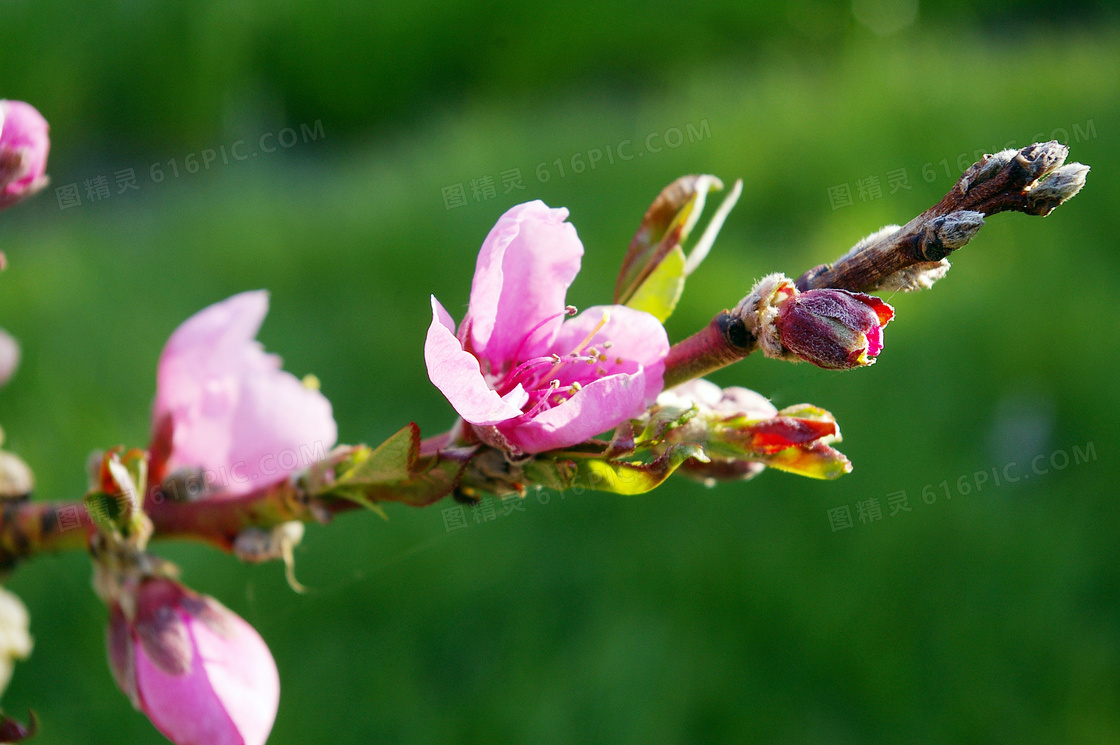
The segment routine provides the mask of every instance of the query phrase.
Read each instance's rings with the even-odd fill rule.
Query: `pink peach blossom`
[[[160,732],[177,745],[265,745],[276,716],[280,690],[278,673],[270,652],[258,633],[246,622],[211,597],[199,595],[166,578],[144,579],[132,601],[134,615],[130,620],[120,604],[111,605],[107,641],[110,664],[118,685]]]
[[[426,338],[425,357],[429,378],[486,443],[512,451],[534,453],[575,445],[642,413],[655,400],[663,385],[664,359],[670,347],[663,327],[653,315],[623,306],[593,306],[571,321],[563,319],[573,311],[564,304],[567,291],[579,270],[583,247],[565,209],[551,209],[539,200],[512,207],[498,221],[483,243],[476,266],[466,317],[458,327],[440,303],[432,296],[433,319]]]
[[[0,208],[9,207],[41,190],[48,182],[45,172],[50,145],[48,123],[34,107],[22,101],[0,100]]]
[[[244,292],[204,309],[184,322],[170,337],[160,358],[153,421],[154,472],[157,478],[180,469],[204,470],[206,486],[218,496],[236,496],[278,481],[323,456],[336,442],[337,430],[329,400],[281,368],[280,358],[265,352],[255,337],[268,311],[268,294],[263,291]]]

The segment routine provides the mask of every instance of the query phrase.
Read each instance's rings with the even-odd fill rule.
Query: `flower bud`
[[[30,468],[22,458],[15,454],[4,450],[0,450],[0,503],[6,500],[20,501],[28,499],[34,488],[34,475]]]
[[[39,112],[31,105],[21,101],[0,100],[0,208],[9,207],[41,190],[48,182],[45,172],[50,143],[48,133],[49,125]]]
[[[1084,185],[1090,168],[1080,163],[1062,165],[1040,179],[1027,192],[1028,213],[1045,215],[1078,193]]]
[[[6,688],[12,675],[15,661],[25,659],[31,654],[33,643],[29,630],[30,621],[28,611],[20,598],[4,588],[0,588],[0,695]]]
[[[776,323],[782,346],[800,358],[825,369],[848,369],[872,364],[883,347],[882,328],[893,318],[894,312],[891,306],[877,297],[835,289],[816,289],[790,296],[780,303]]]
[[[0,327],[0,387],[5,386],[15,373],[19,365],[21,354],[20,347],[15,338],[5,330]]]
[[[833,416],[825,410],[806,404],[795,405],[778,411],[768,399],[753,391],[739,387],[721,388],[705,379],[696,379],[660,394],[657,406],[679,410],[688,407],[694,408],[695,415],[665,435],[669,442],[691,442],[702,446],[708,460],[690,459],[681,465],[681,473],[711,486],[719,481],[746,480],[754,477],[767,466],[813,478],[835,478],[851,470],[850,461],[829,445],[840,440],[840,431]]]
[[[7,745],[34,738],[38,730],[38,720],[33,711],[29,711],[29,722],[26,726],[4,714],[0,714],[0,743]]]
[[[134,596],[111,603],[107,642],[110,665],[120,688],[166,737],[178,745],[264,745],[273,726],[279,699],[279,681],[276,666],[263,640],[248,623],[210,597],[199,595],[166,578],[150,577],[142,580]]]

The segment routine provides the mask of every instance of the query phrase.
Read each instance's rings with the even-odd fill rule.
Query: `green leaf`
[[[608,461],[596,458],[551,460],[546,458],[539,458],[524,467],[530,480],[547,488],[572,491],[579,495],[585,489],[628,495],[634,495],[648,492],[661,484],[683,463],[691,457],[707,463],[708,459],[699,445],[689,443],[674,446],[659,457],[648,462],[634,461]]]
[[[686,259],[683,249],[678,245],[672,249],[641,284],[626,303],[629,307],[650,313],[662,323],[672,314],[682,294],[685,283],[685,267]]]
[[[687,408],[668,406],[656,406],[652,411],[648,422],[635,442],[640,445],[658,444],[665,439],[667,434],[683,425],[695,417],[700,412],[696,406]]]
[[[102,533],[112,533],[121,531],[122,519],[127,510],[126,499],[102,492],[90,492],[85,495],[84,500],[87,511],[90,517]]]
[[[414,476],[408,480],[389,485],[374,486],[366,492],[366,496],[376,501],[393,501],[415,506],[425,506],[435,502],[447,495],[454,489],[469,459],[450,459],[441,455],[423,459],[417,463]]]
[[[410,423],[373,450],[364,446],[355,449],[349,460],[349,464],[334,483],[339,486],[356,485],[363,486],[408,480],[413,474],[413,468],[419,454],[420,432],[419,427],[414,423]]]
[[[666,257],[686,239],[700,217],[708,191],[724,188],[719,179],[710,175],[690,175],[679,178],[664,189],[649,208],[628,248],[616,285],[614,302],[626,304]]]
[[[337,468],[337,479],[322,486],[323,496],[331,495],[351,501],[383,514],[377,503],[391,501],[417,506],[423,506],[437,501],[452,492],[476,448],[448,449],[433,455],[419,457],[420,431],[417,425],[411,423],[374,449],[363,446],[357,446]]]

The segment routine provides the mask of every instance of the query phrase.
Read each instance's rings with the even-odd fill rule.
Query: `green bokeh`
[[[897,296],[885,352],[874,368],[843,374],[752,358],[713,379],[757,388],[782,406],[808,400],[831,410],[842,424],[855,473],[825,484],[776,473],[711,490],[679,480],[641,498],[575,493],[448,534],[440,509],[388,508],[389,521],[357,512],[309,530],[296,569],[309,594],[293,595],[277,565],[249,567],[199,544],[159,544],[193,588],[215,595],[259,628],[278,661],[284,689],[272,742],[1118,743],[1120,738],[1120,509],[1117,503],[1120,305],[1120,27],[1101,2],[1054,8],[1034,3],[922,7],[916,24],[881,38],[855,20],[848,4],[560,5],[546,9],[425,2],[358,11],[343,3],[36,2],[0,4],[2,96],[34,101],[53,123],[52,189],[0,218],[0,244],[11,266],[0,278],[0,323],[23,342],[23,367],[0,397],[7,446],[32,463],[43,500],[80,496],[90,449],[146,443],[157,356],[167,335],[193,311],[242,289],[269,288],[273,307],[260,338],[295,374],[316,373],[334,405],[342,442],[378,442],[411,419],[431,434],[451,424],[451,409],[426,379],[421,351],[432,292],[461,317],[478,245],[501,211],[530,197],[568,207],[588,251],[569,300],[581,307],[608,300],[626,242],[658,189],[684,172],[745,178],[743,198],[669,323],[670,338],[684,338],[768,271],[795,273],[836,256],[868,231],[910,218],[938,199],[973,154],[1056,136],[1093,169],[1085,192],[1044,220],[1016,214],[993,217],[934,292]],[[18,666],[3,708],[40,712],[44,743],[159,743],[163,739],[114,687],[103,655],[104,610],[90,589],[88,559],[78,554],[42,557],[23,566],[6,582],[30,607],[36,653]],[[826,511],[878,498],[884,518],[833,533]],[[187,164],[242,140],[246,158],[187,173]],[[297,143],[264,153],[259,136],[289,127]],[[54,187],[78,184],[83,205],[61,210]],[[469,204],[446,210],[441,189],[463,183]],[[106,176],[112,197],[90,203],[85,180]],[[503,194],[500,173],[519,167],[526,189]],[[141,189],[118,194],[115,172],[133,168]],[[828,189],[847,183],[855,204],[832,209]],[[889,516],[886,495],[905,490],[912,510]],[[472,199],[471,179],[493,177],[495,197]],[[883,196],[860,199],[857,180],[878,177]],[[891,193],[887,173],[905,168],[910,188]],[[624,139],[638,158],[606,161]],[[680,147],[661,147],[674,127],[685,135]],[[595,170],[573,165],[602,150]],[[1005,467],[1019,482],[993,484]]]

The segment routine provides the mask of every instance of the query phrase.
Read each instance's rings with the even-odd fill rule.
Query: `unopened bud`
[[[1045,215],[1078,193],[1084,185],[1090,167],[1079,163],[1071,163],[1056,169],[1039,180],[1027,193],[1028,212],[1032,214]]]
[[[20,598],[4,588],[0,588],[0,695],[5,690],[12,676],[15,661],[27,658],[32,650],[33,642],[29,632],[29,613]]]
[[[783,347],[801,359],[826,369],[846,369],[873,364],[883,345],[882,329],[894,316],[893,308],[877,297],[835,289],[819,289],[800,293],[783,301],[779,308],[776,326]]]
[[[758,281],[750,293],[737,305],[732,314],[741,320],[758,342],[759,347],[767,357],[794,361],[805,360],[825,369],[848,369],[872,364],[883,346],[882,329],[893,318],[894,312],[891,306],[877,297],[833,288],[824,288],[800,292],[788,277],[779,273],[769,275]]]
[[[984,224],[984,214],[976,211],[962,210],[942,215],[932,219],[923,227],[917,241],[918,249],[928,262],[938,262],[953,251],[967,244]]]
[[[0,209],[11,206],[41,190],[48,182],[45,172],[50,143],[48,133],[49,125],[39,112],[31,105],[21,101],[0,100]]]
[[[25,499],[32,493],[34,486],[34,476],[29,466],[18,456],[8,451],[0,450],[0,500],[16,500]]]
[[[657,399],[658,406],[680,410],[685,407],[694,407],[696,414],[680,427],[666,432],[667,441],[673,443],[693,443],[701,446],[708,460],[692,458],[682,464],[682,473],[710,486],[719,481],[751,479],[768,466],[816,478],[834,478],[850,470],[850,464],[843,455],[828,445],[841,439],[839,428],[830,412],[805,404],[793,406],[779,411],[766,398],[751,390],[739,387],[721,388],[705,379],[697,379],[663,392]]]
[[[0,386],[5,386],[17,370],[21,356],[20,347],[16,339],[0,327]]]
[[[898,291],[911,292],[931,288],[935,283],[946,275],[951,265],[947,258],[939,261],[919,263],[898,271],[884,278],[871,289],[879,291],[892,292]]]
[[[33,711],[28,711],[29,721],[27,726],[5,715],[0,714],[0,743],[7,745],[21,742],[35,737],[38,730],[38,719]]]
[[[969,189],[990,179],[1002,170],[1020,153],[1016,149],[1006,149],[993,154],[987,154],[979,161],[971,166],[963,175],[959,182],[958,187],[962,193],[966,193]]]
[[[250,625],[211,597],[199,595],[166,578],[147,578],[136,591],[134,615],[131,619],[119,603],[111,606],[107,640],[109,660],[118,685],[163,734],[176,744],[230,743],[264,745],[273,726],[279,699],[279,681],[276,666],[263,640]]]
[[[954,250],[967,244],[984,224],[984,215],[980,212],[968,210],[962,210],[953,212],[934,219],[931,223],[935,228],[937,237],[946,249]]]

